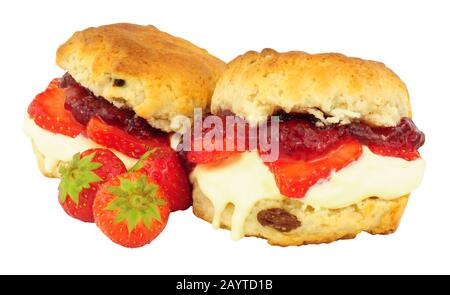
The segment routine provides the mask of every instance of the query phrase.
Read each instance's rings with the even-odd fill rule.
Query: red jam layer
[[[361,144],[366,145],[375,153],[387,156],[392,156],[401,157],[407,160],[413,160],[419,157],[418,150],[425,142],[425,135],[415,125],[411,119],[407,118],[402,118],[398,125],[394,127],[375,127],[362,123],[358,122],[342,125],[333,124],[325,126],[320,126],[314,116],[306,115],[280,115],[280,154],[289,156],[298,159],[307,160],[325,154],[337,145],[349,140],[354,139],[358,140]]]
[[[278,158],[265,163],[273,174],[278,188],[283,195],[292,198],[303,198],[310,187],[322,179],[326,179],[334,171],[338,171],[359,158],[362,152],[362,145],[366,145],[375,153],[380,155],[398,157],[408,160],[413,160],[419,157],[418,148],[424,144],[425,136],[414,124],[409,118],[403,118],[396,127],[375,127],[359,122],[343,125],[334,124],[325,126],[312,115],[298,114],[294,115],[280,114],[279,119],[279,129]],[[221,132],[214,132],[217,126],[203,126],[201,136],[196,137],[194,129],[190,152],[181,152],[181,156],[191,164],[186,169],[192,169],[193,165],[218,162],[235,155],[237,151],[249,150],[249,135],[255,136],[256,132],[251,132],[251,127],[242,120],[231,114],[222,114],[220,118],[224,127],[227,123],[227,117],[231,115],[235,120],[244,125],[245,134],[237,138],[233,136],[240,129],[237,124],[221,129]],[[257,148],[260,154],[270,153],[270,144],[265,146],[258,144]],[[234,150],[225,150],[227,138],[233,137],[234,146]],[[272,141],[270,128],[267,133],[267,142]],[[223,150],[219,151],[212,149],[218,146],[222,146]],[[234,130],[233,135],[227,133],[227,130]],[[199,143],[201,143],[202,150],[198,151]],[[268,126],[272,125],[275,121],[269,121]],[[261,130],[261,125],[258,129],[258,134]]]
[[[125,107],[120,108],[115,106],[104,98],[95,96],[90,90],[77,83],[71,75],[67,73],[61,79],[59,87],[66,88],[66,97],[64,107],[71,112],[74,118],[80,123],[86,126],[92,117],[96,116],[100,118],[109,125],[117,127],[140,139],[150,139],[161,136],[167,136],[167,134],[154,128],[144,119],[135,115],[134,111]]]
[[[411,119],[407,118],[402,118],[398,125],[394,127],[376,127],[366,124],[358,122],[342,125],[335,124],[323,126],[314,116],[305,114],[279,114],[279,151],[280,159],[289,158],[293,160],[303,160],[308,161],[319,157],[325,155],[338,146],[350,141],[357,140],[362,144],[367,146],[375,153],[385,156],[401,157],[407,160],[413,160],[419,157],[418,149],[424,144],[425,136],[415,125]],[[190,162],[199,163],[208,162],[210,158],[213,160],[224,158],[223,153],[210,156],[205,156],[205,150],[200,154],[191,152],[193,160]],[[246,124],[245,142],[248,144],[249,129],[250,127]],[[212,128],[204,128],[202,133],[203,138]],[[226,129],[222,133],[222,139],[223,143],[227,137]],[[221,115],[222,121],[225,127],[226,115]],[[234,141],[239,142],[243,138],[239,138]],[[269,131],[268,142],[271,140]],[[193,138],[193,143],[196,139],[197,138]]]

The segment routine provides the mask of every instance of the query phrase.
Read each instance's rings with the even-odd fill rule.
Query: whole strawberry
[[[93,207],[96,225],[100,228],[102,232],[114,242],[123,246],[133,248],[142,246],[152,241],[163,229],[167,223],[170,211],[165,193],[158,185],[153,182],[151,178],[139,172],[132,172],[119,175],[104,184],[99,190],[95,199]]]
[[[106,149],[96,148],[84,151],[81,155],[78,153],[74,155],[72,161],[66,165],[61,167],[60,171],[62,176],[59,187],[59,201],[62,207],[68,215],[85,222],[94,222],[93,212],[92,208],[95,197],[100,185],[117,175],[126,172],[126,168],[122,161],[112,152]]]
[[[149,151],[147,151],[137,163],[129,170],[134,171],[140,171],[151,177],[166,193],[171,211],[184,210],[190,207],[192,203],[191,185],[176,153],[169,147],[159,147]]]

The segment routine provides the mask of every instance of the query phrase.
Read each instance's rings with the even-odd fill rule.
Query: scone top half
[[[168,146],[170,134],[173,130],[171,123],[175,117],[192,118],[196,108],[209,112],[210,101],[216,83],[226,64],[206,51],[185,40],[165,33],[152,26],[148,26],[121,23],[86,29],[76,33],[57,49],[56,63],[67,72],[62,78],[54,79],[45,90],[36,96],[29,106],[24,124],[24,132],[31,138],[40,169],[45,176],[57,177],[62,164],[71,160],[73,155],[92,148],[109,148],[130,168],[147,150],[156,146]]]
[[[269,152],[277,156],[268,160],[264,142],[259,141],[256,148],[232,153],[209,154],[207,150],[186,157],[196,164],[190,177],[194,187],[194,213],[214,225],[231,229],[233,237],[254,236],[266,238],[273,244],[284,245],[330,242],[338,239],[352,237],[362,231],[373,233],[390,233],[396,229],[410,192],[420,184],[425,165],[418,151],[424,142],[424,135],[412,122],[409,95],[406,87],[399,77],[382,63],[355,58],[335,53],[312,54],[296,51],[280,53],[269,48],[260,52],[250,51],[232,60],[216,85],[211,104],[211,112],[226,121],[228,117],[245,119],[249,130],[258,129],[258,137],[247,135],[246,139],[261,138],[260,129],[266,127],[270,138]],[[223,140],[228,140],[228,133]]]
[[[265,49],[261,52],[250,51],[231,61],[227,70],[218,82],[211,105],[212,112],[216,113],[222,110],[227,110],[254,123],[264,121],[269,116],[281,111],[287,113],[310,113],[327,123],[347,123],[354,120],[362,121],[371,125],[388,127],[397,125],[402,117],[411,117],[411,112],[409,96],[406,86],[395,73],[386,67],[383,63],[355,58],[336,53],[310,54],[298,51],[280,53],[270,49]]]
[[[79,83],[90,90],[97,96],[102,97],[120,106],[124,105],[130,108],[139,116],[145,119],[154,127],[167,132],[171,131],[170,122],[177,115],[192,117],[194,108],[207,109],[217,80],[225,67],[225,63],[202,49],[185,40],[163,32],[152,26],[145,26],[123,23],[90,28],[76,33],[58,49],[56,60],[58,65],[67,72]]]

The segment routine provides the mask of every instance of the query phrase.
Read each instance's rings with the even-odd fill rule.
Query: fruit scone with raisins
[[[194,165],[190,177],[193,187],[193,210],[196,215],[218,227],[231,229],[233,239],[238,239],[244,236],[264,237],[272,244],[285,246],[327,242],[354,237],[363,230],[373,234],[386,234],[396,231],[410,194],[422,181],[425,164],[418,151],[426,139],[412,121],[409,95],[406,87],[399,77],[382,63],[355,58],[333,53],[311,54],[296,51],[281,53],[266,48],[261,52],[250,51],[234,59],[219,80],[211,102],[211,112],[220,116],[225,124],[229,118],[245,120],[245,127],[233,144],[248,143],[255,127],[263,138],[275,130],[279,135],[267,138],[268,146],[259,141],[256,145],[243,144],[243,149],[213,150],[204,147],[187,153],[185,158]],[[214,141],[214,146],[225,145],[230,128]],[[262,126],[266,126],[266,132],[261,134]]]
[[[169,136],[173,131],[172,119],[180,114],[190,119],[195,109],[208,110],[214,87],[221,73],[225,68],[225,63],[187,41],[160,31],[154,27],[121,23],[85,29],[74,34],[57,50],[56,63],[67,72],[60,78],[54,79],[43,92],[37,95],[28,107],[23,130],[31,140],[41,172],[47,177],[59,177],[58,200],[65,213],[77,220],[96,224],[103,234],[116,244],[131,248],[141,247],[153,241],[164,229],[172,212],[190,208],[192,204],[192,187],[178,155],[170,146]]]
[[[121,23],[90,28],[77,32],[58,49],[56,57],[57,64],[66,71],[63,77],[54,79],[45,91],[37,95],[29,106],[24,125],[25,132],[31,140],[42,173],[49,177],[58,177],[60,164],[71,160],[73,155],[91,148],[103,147],[110,148],[125,164],[129,168],[150,148],[169,145],[169,134],[173,131],[170,125],[171,119],[178,115],[192,116],[195,107],[207,109],[217,80],[225,67],[225,63],[202,49],[185,40],[165,33],[152,26],[146,26]]]

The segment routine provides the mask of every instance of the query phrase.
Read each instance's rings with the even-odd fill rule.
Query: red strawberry
[[[61,181],[59,187],[59,201],[66,213],[75,218],[87,222],[94,222],[94,218],[92,208],[95,196],[101,184],[119,174],[126,172],[126,168],[120,159],[110,150],[97,148],[84,151],[81,155],[79,153],[74,155],[73,159],[68,165],[61,168]]]
[[[373,153],[383,156],[398,157],[402,158],[409,161],[414,160],[420,157],[420,156],[419,152],[415,149],[414,148],[410,149],[406,149],[402,148],[398,149],[391,147],[382,145],[372,144],[369,143],[368,146]]]
[[[222,161],[234,155],[238,154],[237,147],[238,146],[236,137],[234,140],[234,145],[233,150],[227,151],[226,146],[226,139],[224,134],[224,138],[217,138],[210,140],[206,138],[197,138],[192,140],[191,151],[187,152],[187,160],[192,163],[199,164],[204,164]],[[203,148],[200,151],[196,150],[196,140],[198,145],[199,145]],[[216,145],[217,142],[220,141],[217,146],[221,147],[221,150],[217,150]]]
[[[340,145],[340,146],[324,155],[308,161],[289,159],[280,159],[274,162],[266,163],[274,175],[278,187],[283,195],[293,198],[300,198],[304,196],[309,188],[320,180],[328,177],[332,171],[338,171],[359,158],[362,152],[362,145],[357,141],[349,141]]]
[[[218,162],[222,161],[230,157],[238,154],[244,150],[248,150],[249,148],[247,140],[246,140],[249,135],[249,125],[242,119],[238,117],[234,117],[233,122],[227,122],[226,116],[221,116],[220,119],[223,125],[216,125],[216,123],[207,122],[207,123],[203,122],[200,136],[193,132],[191,138],[191,150],[186,153],[186,159],[190,162],[196,164],[204,164]],[[218,134],[214,129],[220,126]],[[231,142],[231,146],[226,146]],[[206,121],[209,118],[205,118]]]
[[[56,89],[54,88],[59,88],[59,85],[61,78],[54,78],[49,84],[46,89],[47,90]]]
[[[84,131],[85,127],[76,121],[73,117],[71,113],[64,108],[65,94],[65,90],[60,88],[52,88],[55,86],[50,83],[49,88],[43,92],[37,95],[28,108],[28,113],[38,126],[49,131],[73,137],[75,137],[79,134]]]
[[[192,163],[199,164],[204,164],[218,162],[226,159],[238,153],[239,152],[233,151],[189,151],[187,154],[187,160]]]
[[[170,211],[165,192],[149,177],[139,172],[132,172],[119,175],[104,184],[98,192],[94,202],[93,211],[94,209],[95,222],[102,232],[114,242],[123,246],[133,248],[142,246],[152,241],[163,229],[167,223]]]
[[[166,137],[160,137],[152,139],[139,139],[116,127],[107,124],[97,117],[93,117],[89,122],[87,126],[87,134],[89,138],[98,143],[109,148],[112,148],[125,154],[133,158],[139,159],[147,150],[155,147],[166,146],[170,145]]]
[[[146,152],[143,156],[131,169],[131,171],[140,171],[151,177],[151,179],[157,183],[166,193],[171,211],[184,210],[188,208],[192,205],[191,185],[176,153],[170,147],[162,147],[151,151]]]

